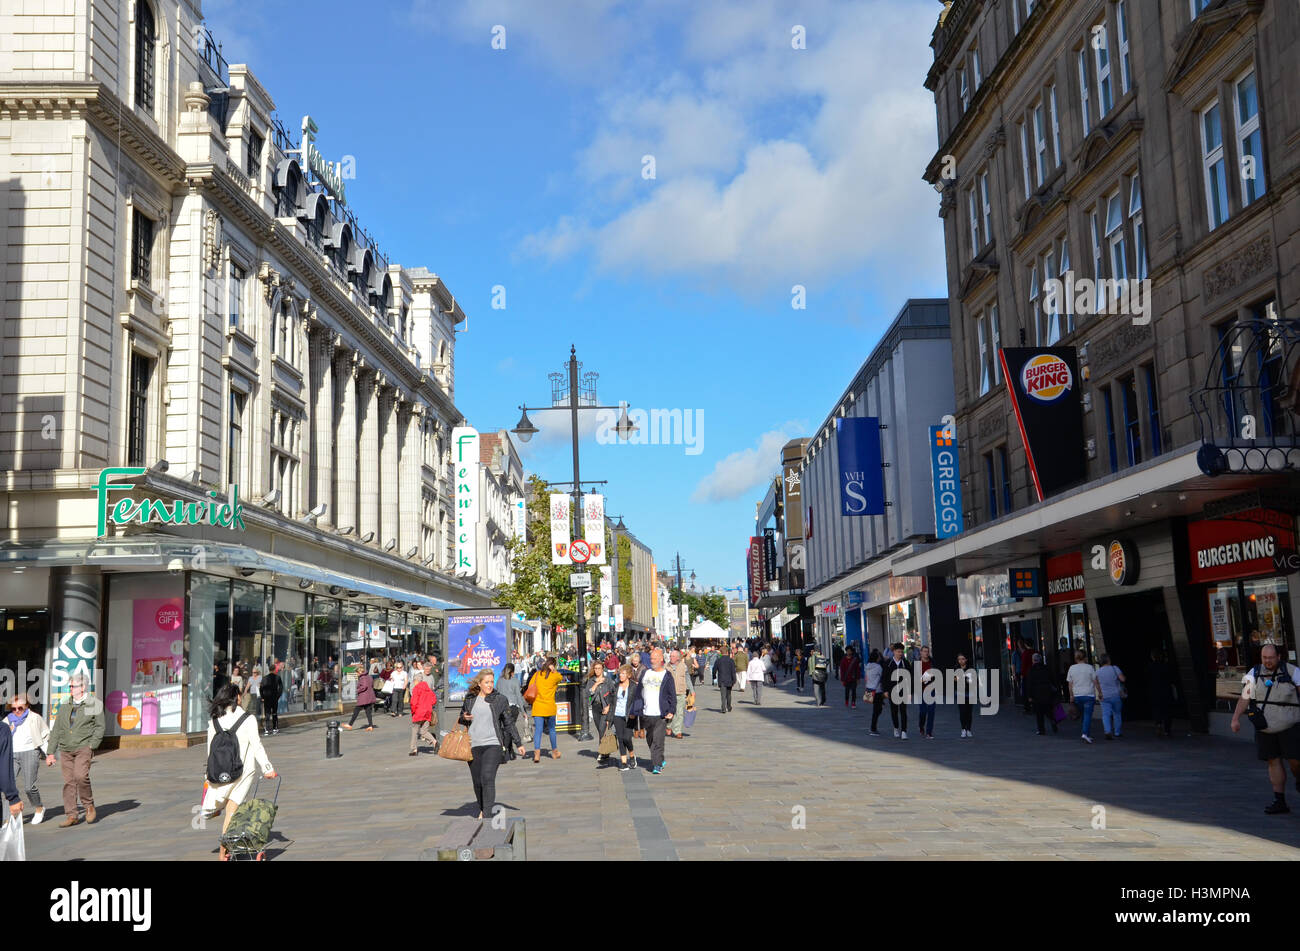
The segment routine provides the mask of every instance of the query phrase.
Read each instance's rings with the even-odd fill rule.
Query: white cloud
[[[934,99],[923,87],[933,15],[920,15],[913,0],[880,0],[870,3],[813,0],[795,10],[773,0],[703,5],[656,19],[653,8],[637,6],[635,18],[648,35],[674,35],[681,49],[666,78],[650,89],[635,69],[619,74],[620,85],[602,89],[602,116],[590,140],[576,155],[575,174],[588,183],[614,177],[623,186],[599,193],[600,203],[575,209],[524,240],[522,250],[554,259],[589,250],[603,271],[722,279],[746,293],[830,279],[865,269],[870,277],[906,288],[943,274],[942,234],[934,194],[919,177],[935,147]],[[656,155],[658,180],[627,187],[625,176],[638,178],[642,154]],[[794,23],[806,27],[808,49],[792,50],[789,33]]]
[[[740,498],[762,485],[778,471],[781,448],[805,428],[794,422],[787,422],[780,429],[763,433],[755,447],[732,453],[718,462],[712,471],[699,482],[692,494],[691,501],[699,503],[727,501]]]

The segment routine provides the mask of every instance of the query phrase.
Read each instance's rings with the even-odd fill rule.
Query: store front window
[[[264,672],[281,663],[280,675],[282,688],[279,704],[281,713],[304,713],[303,695],[304,669],[308,652],[307,633],[306,597],[303,593],[276,588],[271,590],[272,614],[272,633],[262,665]]]
[[[1093,646],[1091,626],[1085,604],[1081,602],[1058,606],[1055,610],[1056,639],[1055,652],[1058,675],[1062,675],[1073,662],[1074,651],[1084,651],[1093,664],[1097,658]]]
[[[13,672],[14,681],[0,683],[0,703],[7,703],[15,693],[25,691],[30,683],[19,683],[18,672],[23,671],[40,671],[45,665],[45,655],[50,633],[49,611],[41,609],[0,609],[0,669]],[[33,711],[45,715],[46,699],[29,696]]]
[[[1297,655],[1293,626],[1290,616],[1288,582],[1283,577],[1221,583],[1208,588],[1208,604],[1212,642],[1215,650],[1214,666],[1218,673],[1241,674],[1258,661],[1259,650],[1265,644],[1283,645],[1286,658],[1295,663]]]
[[[888,639],[890,645],[901,642],[907,651],[920,646],[920,640],[918,618],[918,606],[916,598],[888,605]]]
[[[339,662],[341,647],[341,602],[336,599],[316,597],[314,601],[313,612],[310,668],[305,687],[305,701],[313,711],[336,707],[340,701],[340,666]]]
[[[235,580],[232,584],[231,617],[232,615],[230,656],[233,664],[244,666],[250,674],[254,665],[260,664],[264,654],[264,646],[267,639],[266,612],[267,589],[263,586]]]

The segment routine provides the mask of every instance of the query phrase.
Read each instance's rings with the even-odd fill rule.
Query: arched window
[[[157,37],[156,25],[152,8],[145,0],[140,0],[136,5],[135,95],[136,106],[152,111],[154,107],[154,78],[155,48]]]

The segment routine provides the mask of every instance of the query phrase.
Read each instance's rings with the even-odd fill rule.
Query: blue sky
[[[316,144],[329,160],[354,155],[357,177],[347,185],[349,204],[392,261],[438,272],[470,317],[456,349],[456,405],[481,432],[515,425],[519,403],[549,403],[548,373],[560,370],[573,343],[586,370],[598,371],[600,402],[703,413],[701,452],[689,455],[682,445],[600,445],[593,416],[583,422],[582,477],[608,480],[609,506],[665,565],[678,550],[703,585],[743,585],[745,549],[757,502],[778,466],[780,445],[818,426],[907,296],[947,296],[937,195],[919,178],[936,145],[933,97],[923,88],[937,3],[744,0],[721,2],[582,0],[377,0],[371,3],[206,0],[204,16],[231,63],[245,62],[270,93],[289,129],[310,113],[320,127]],[[534,418],[544,431],[521,451],[526,468],[558,482],[572,479],[567,417],[549,413]],[[806,288],[806,309],[791,308],[793,285]],[[505,289],[505,309],[491,307],[497,285]],[[496,26],[504,27],[505,49],[492,48]],[[654,179],[644,178],[646,155],[654,157]]]

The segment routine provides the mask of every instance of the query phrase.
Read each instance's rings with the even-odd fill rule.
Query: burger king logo
[[[1073,384],[1073,377],[1068,363],[1060,357],[1052,354],[1039,354],[1032,357],[1024,366],[1021,372],[1021,384],[1026,395],[1040,402],[1049,403],[1056,401],[1068,393]]]
[[[1107,567],[1109,576],[1113,584],[1120,586],[1127,586],[1136,582],[1138,573],[1138,561],[1136,549],[1127,541],[1123,539],[1115,539],[1110,542],[1107,548]]]

